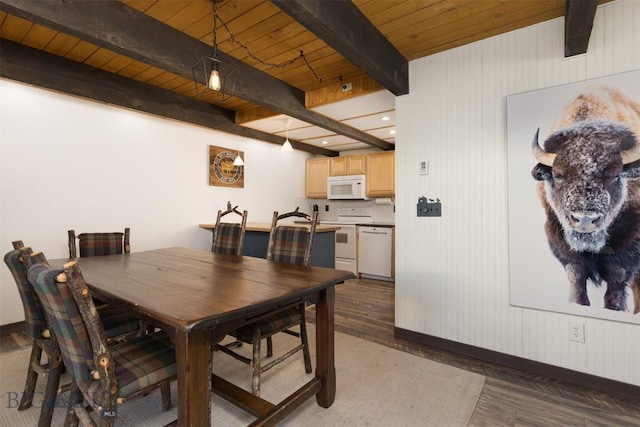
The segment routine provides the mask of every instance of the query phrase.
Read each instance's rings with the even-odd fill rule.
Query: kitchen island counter
[[[310,265],[332,268],[335,268],[335,231],[341,228],[340,226],[332,225],[317,225],[310,260]],[[266,258],[271,223],[246,223],[245,234],[245,238],[243,248],[243,255],[262,258]],[[200,228],[213,231],[215,224],[199,224]],[[296,226],[303,225],[296,223]]]

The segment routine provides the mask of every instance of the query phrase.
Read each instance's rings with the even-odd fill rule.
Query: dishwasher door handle
[[[386,231],[371,231],[361,230],[361,233],[366,234],[381,234],[385,235],[390,233]]]

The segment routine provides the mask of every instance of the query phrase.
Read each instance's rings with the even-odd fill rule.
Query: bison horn
[[[621,152],[622,160],[623,164],[629,164],[634,162],[640,160],[640,142],[628,149]]]
[[[543,150],[539,145],[538,138],[539,132],[539,128],[538,128],[532,142],[532,151],[535,157],[538,161],[540,163],[547,166],[552,167],[556,156],[557,155],[553,153],[549,153]]]

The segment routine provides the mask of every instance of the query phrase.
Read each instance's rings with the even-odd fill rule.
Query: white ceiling
[[[390,143],[395,143],[395,134],[389,133],[395,130],[395,96],[385,89],[375,92],[320,106],[311,110],[340,121],[347,125],[366,132]],[[287,122],[289,122],[289,138],[300,142],[337,151],[347,151],[371,148],[371,145],[349,138],[285,115],[279,115],[244,123],[244,126],[281,136],[285,139],[287,132]],[[381,120],[385,116],[389,120]]]

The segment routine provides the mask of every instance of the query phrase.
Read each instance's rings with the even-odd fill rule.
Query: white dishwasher
[[[368,277],[376,279],[391,281],[393,280],[392,266],[393,256],[393,228],[388,227],[368,226],[358,226],[358,272],[361,277]]]

